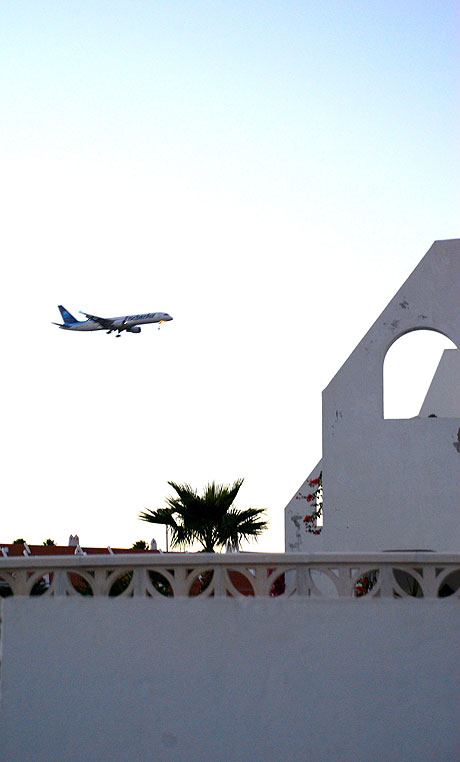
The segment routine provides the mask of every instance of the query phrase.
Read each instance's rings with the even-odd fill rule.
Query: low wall
[[[3,600],[2,620],[1,733],[0,758],[12,762],[105,762],[281,762],[434,762],[452,762],[460,757],[460,684],[457,672],[460,659],[460,605],[458,599],[424,599],[317,600],[297,598],[183,599],[34,598],[18,596]]]

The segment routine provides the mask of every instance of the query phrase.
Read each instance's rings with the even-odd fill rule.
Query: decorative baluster
[[[27,581],[27,574],[26,570],[22,569],[16,571],[15,574],[14,581],[12,580],[11,586],[13,590],[14,595],[30,595],[28,588]]]
[[[253,584],[254,594],[257,597],[264,597],[268,596],[269,592],[269,588],[267,585],[269,578],[267,580],[268,574],[268,568],[265,566],[257,566],[254,570],[254,578],[252,584]]]
[[[215,597],[226,597],[226,587],[224,583],[224,574],[227,575],[228,573],[227,569],[223,569],[220,565],[216,565],[213,569],[213,584],[214,593]]]
[[[422,578],[419,577],[418,579],[422,589],[422,593],[424,598],[434,598],[438,597],[438,582],[436,577],[436,573],[435,567],[430,565],[422,568]]]
[[[307,581],[307,571],[309,571],[308,566],[298,564],[295,568],[295,591],[296,595],[304,597],[311,594],[310,586]]]
[[[146,597],[147,579],[147,572],[145,568],[139,567],[141,568],[133,568],[133,579],[132,583],[133,587],[133,597]]]
[[[186,568],[182,566],[174,568],[174,582],[173,589],[174,597],[187,597],[189,594],[187,574]]]
[[[110,588],[111,587],[111,583],[108,578],[108,574],[106,569],[103,568],[101,569],[98,568],[94,570],[94,579],[89,584],[92,590],[93,596],[107,596]]]
[[[57,569],[53,571],[53,578],[51,586],[51,594],[54,596],[65,596],[67,592],[67,586],[68,582],[67,571],[64,569]]]
[[[328,569],[335,575],[335,585],[337,592],[339,598],[348,598],[353,597],[354,591],[354,585],[352,580],[354,575],[353,572],[353,568],[349,565],[342,564],[336,567],[337,573],[333,567]]]
[[[380,584],[379,591],[379,596],[383,598],[392,598],[394,590],[393,569],[391,565],[387,564],[381,564],[378,571]]]

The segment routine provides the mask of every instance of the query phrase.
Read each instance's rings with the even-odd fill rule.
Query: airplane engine
[[[141,327],[139,326],[133,326],[126,328],[127,332],[136,333],[140,333],[141,331]]]

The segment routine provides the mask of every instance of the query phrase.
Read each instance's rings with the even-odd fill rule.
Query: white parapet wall
[[[460,658],[460,554],[412,553],[334,554],[199,554],[4,558],[0,562],[2,605],[1,655],[0,760],[7,762],[244,762],[433,762],[456,762],[460,745],[460,710],[456,665]]]
[[[9,596],[34,597],[46,600],[50,597],[108,597],[187,598],[267,597],[288,598],[295,596],[346,599],[361,597],[364,591],[367,598],[421,597],[434,598],[460,594],[460,553],[436,553],[415,551],[411,552],[276,554],[264,553],[194,554],[118,555],[114,556],[90,555],[42,557],[23,556],[0,559],[0,595],[5,598]],[[367,580],[363,588],[363,577]]]
[[[458,599],[381,599],[315,600],[311,598],[201,598],[176,599],[16,596],[3,600],[3,659],[1,683],[0,758],[6,762],[276,762],[455,762],[460,750],[460,708],[456,665],[460,659],[460,608]]]

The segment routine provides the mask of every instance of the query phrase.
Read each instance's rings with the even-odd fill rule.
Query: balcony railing
[[[78,596],[175,598],[194,597],[242,597],[247,596],[280,598],[297,597],[317,599],[428,598],[460,597],[460,554],[421,552],[392,552],[384,553],[261,554],[257,553],[214,554],[175,554],[96,556],[14,557],[0,559],[0,596]]]

